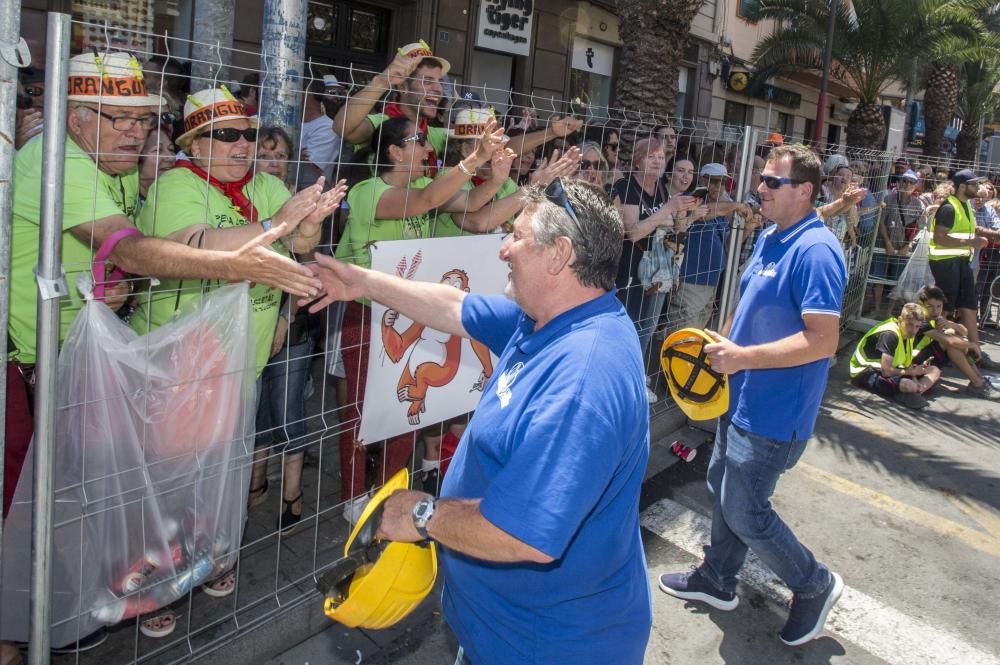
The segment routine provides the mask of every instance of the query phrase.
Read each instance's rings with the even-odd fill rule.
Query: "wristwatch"
[[[427,497],[417,502],[414,506],[412,512],[412,518],[414,526],[417,531],[423,539],[427,540],[431,539],[426,529],[428,523],[434,514],[435,504],[435,499],[432,497]]]

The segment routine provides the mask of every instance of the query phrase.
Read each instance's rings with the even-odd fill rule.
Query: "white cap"
[[[730,177],[724,165],[717,163],[710,163],[703,166],[700,171],[700,176],[715,177]]]

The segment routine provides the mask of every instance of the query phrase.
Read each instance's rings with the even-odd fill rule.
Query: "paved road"
[[[653,474],[646,484],[641,509],[654,606],[654,625],[645,660],[648,665],[727,664],[975,665],[1000,664],[1000,631],[996,630],[1000,579],[1000,410],[997,403],[967,398],[959,391],[964,382],[948,374],[932,396],[930,408],[917,414],[848,386],[844,360],[833,370],[816,435],[799,464],[780,481],[773,504],[815,554],[842,575],[848,588],[820,638],[800,648],[783,647],[776,636],[786,617],[787,593],[766,569],[751,560],[744,572],[738,609],[728,614],[668,597],[655,588],[656,575],[696,564],[707,535],[709,504],[703,480],[711,446],[705,445],[691,464],[680,463]],[[366,635],[335,626],[286,652],[277,662],[292,665],[328,663],[423,665],[453,663],[454,647],[434,602],[426,602],[418,614],[394,631]],[[681,433],[696,442],[700,437],[691,431]],[[1000,349],[991,344],[992,355],[1000,359]]]

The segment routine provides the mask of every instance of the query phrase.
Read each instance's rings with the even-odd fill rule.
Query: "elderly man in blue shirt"
[[[615,295],[614,283],[625,226],[600,188],[580,182],[555,180],[543,193],[535,189],[499,253],[510,269],[504,297],[468,294],[448,286],[414,282],[318,256],[318,274],[328,293],[312,310],[336,300],[372,298],[418,322],[484,343],[500,358],[443,482],[440,499],[415,491],[397,491],[386,503],[379,535],[397,541],[435,540],[442,547],[443,611],[461,646],[459,661],[483,665],[573,663],[577,665],[641,665],[651,623],[651,606],[638,518],[639,493],[648,458],[648,417],[643,366],[636,330]]]
[[[803,145],[778,146],[770,154],[758,186],[762,216],[775,223],[762,232],[741,279],[739,305],[718,333],[708,331],[715,341],[704,348],[714,370],[729,374],[730,404],[728,414],[720,419],[708,472],[708,487],[713,500],[711,543],[706,549],[704,562],[690,573],[663,574],[658,582],[662,591],[679,598],[701,601],[723,611],[737,607],[736,576],[750,548],[794,592],[790,614],[779,638],[792,647],[810,641],[820,633],[829,610],[842,594],[843,582],[802,545],[769,502],[781,473],[795,465],[811,436],[827,380],[828,360],[837,350],[841,304],[847,274],[841,245],[813,208],[819,190],[821,167],[818,157]]]

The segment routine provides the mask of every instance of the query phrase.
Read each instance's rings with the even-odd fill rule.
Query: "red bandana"
[[[175,166],[188,169],[206,181],[227,196],[237,211],[247,220],[251,223],[258,223],[258,212],[250,200],[242,191],[246,184],[253,178],[254,174],[252,169],[239,181],[224,183],[219,181],[191,162],[186,160],[177,160]]]
[[[421,116],[417,122],[417,130],[428,136],[428,140],[431,150],[426,159],[428,176],[432,178],[436,176],[437,172],[438,157],[433,145],[429,141],[429,124],[427,118]],[[402,107],[398,103],[394,102],[385,106],[384,110],[385,114],[391,118],[402,117],[408,117],[403,111]]]

